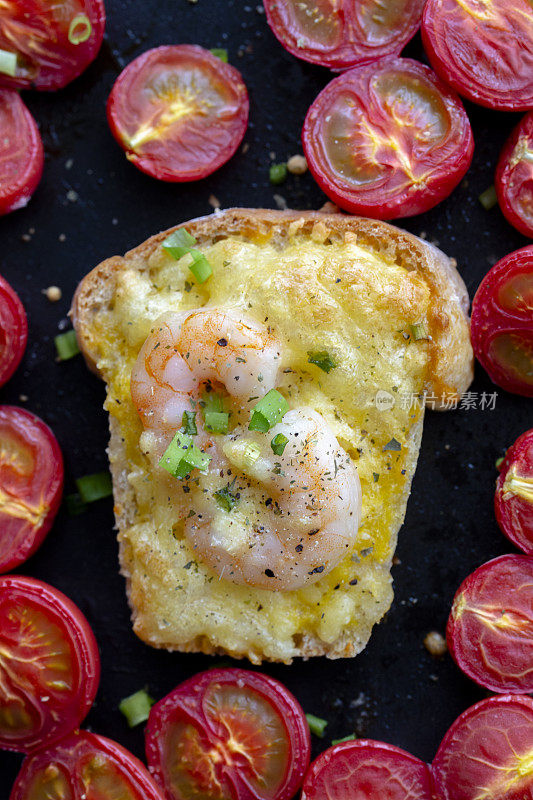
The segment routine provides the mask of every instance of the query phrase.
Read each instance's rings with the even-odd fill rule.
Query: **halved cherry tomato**
[[[0,129],[2,133],[0,137],[0,215],[25,207],[41,180],[44,163],[44,150],[37,124],[17,92],[0,88]],[[2,23],[2,16],[0,12],[0,27]]]
[[[471,336],[474,353],[494,383],[511,392],[532,397],[533,391],[533,245],[529,245],[504,257],[490,270],[481,283],[473,299],[471,321]]]
[[[496,171],[495,184],[500,207],[507,220],[518,230],[525,235],[533,238],[533,111],[524,116],[507,141],[501,153]]]
[[[165,790],[167,800],[192,800],[200,797],[204,800],[290,800],[301,784],[310,759],[310,731],[303,712],[297,701],[283,685],[266,675],[240,669],[212,669],[185,681],[152,708],[146,730],[146,752],[150,771]]]
[[[102,736],[83,731],[72,733],[50,748],[39,750],[25,759],[10,796],[10,800],[163,800],[163,795],[141,762],[117,743]]]
[[[115,83],[107,104],[108,121],[115,139],[126,152],[127,158],[142,171],[153,177],[170,182],[182,182],[196,180],[209,175],[228,161],[237,149],[247,128],[249,107],[248,94],[239,72],[203,48],[193,45],[160,46],[143,54],[126,67]]]
[[[478,104],[500,110],[528,110],[533,104],[533,17],[530,0],[428,0],[424,9],[422,25],[422,38],[427,55],[435,71],[460,94]]]
[[[335,78],[317,97],[307,113],[302,135],[305,153],[313,176],[328,197],[345,210],[381,219],[409,216],[427,211],[447,196],[462,178],[470,164],[473,151],[473,137],[468,119],[460,101],[428,68],[410,59],[386,58],[358,67]]]
[[[465,711],[453,724],[444,737],[432,765],[438,800],[531,800],[533,793],[533,700],[525,696],[503,695],[479,702]]]
[[[364,0],[356,3],[352,0],[263,0],[269,25],[281,44],[292,54],[307,61],[340,70],[388,55],[397,55],[417,31],[421,23],[424,0],[395,0],[385,3],[378,0]]]
[[[62,493],[64,472],[62,454],[54,434],[42,420],[26,410],[10,406],[0,406],[0,572],[6,572],[25,562],[38,548],[50,529],[59,507]]]
[[[55,90],[63,87],[80,75],[95,58],[102,43],[105,26],[105,8],[102,0],[57,0],[53,2],[42,0],[2,0],[0,18],[0,49],[17,55],[15,76],[0,72],[0,84],[14,88],[34,88],[40,90]]]
[[[37,580],[18,576],[2,576],[0,580],[0,748],[24,752],[52,743],[77,727],[90,709],[98,688],[100,673],[100,661],[96,642],[88,622],[76,606],[63,594],[49,585]]]
[[[430,768],[426,764],[400,748],[381,742],[370,740],[355,740],[338,744],[323,752],[312,764],[305,778],[302,794],[302,800],[323,800],[328,797],[337,800],[351,798],[358,800],[379,800],[429,800],[433,798]]]
[[[476,570],[463,581],[455,596],[447,627],[447,642],[449,650],[460,669],[480,685],[499,693],[533,693],[533,557],[522,555],[505,555],[488,562]]]
[[[0,275],[0,386],[4,385],[13,374],[20,363],[26,348],[28,331],[26,314],[23,306],[18,296],[5,279]]]
[[[495,496],[495,511],[498,524],[505,535],[519,548],[529,555],[533,555],[533,428],[518,437],[513,446],[509,448],[500,467],[500,474],[497,480]]]

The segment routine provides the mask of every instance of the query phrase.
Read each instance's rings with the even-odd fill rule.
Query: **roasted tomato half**
[[[351,798],[358,800],[432,800],[434,796],[432,792],[431,773],[426,764],[400,748],[377,741],[367,740],[355,740],[338,744],[323,752],[312,764],[305,778],[302,794],[302,800],[324,800],[328,798],[338,800]]]
[[[472,304],[471,335],[474,353],[493,381],[505,390],[530,397],[533,395],[533,244],[503,257],[486,275],[477,291]]]
[[[41,581],[18,576],[2,576],[0,580],[0,748],[24,752],[39,748],[59,739],[77,727],[90,708],[97,691],[100,674],[100,663],[97,645],[89,624],[76,606],[62,593]]]
[[[103,39],[105,24],[105,11],[103,0],[2,0],[0,4],[0,49],[13,56],[12,63],[9,67],[9,55],[2,60],[4,68],[0,73],[0,84],[14,88],[33,88],[41,90],[55,90],[63,87],[82,73],[97,55]]]
[[[36,416],[26,410],[10,406],[0,406],[0,572],[6,572],[21,564],[35,552],[49,531],[60,505],[63,483],[63,461],[61,451],[54,435],[45,423]]]
[[[500,156],[496,172],[495,184],[500,208],[507,219],[518,231],[533,239],[533,111],[525,115],[514,130],[505,145]]]
[[[44,150],[37,124],[17,92],[7,89],[0,89],[0,158],[0,215],[25,207],[41,180],[44,163]],[[2,17],[0,12],[0,27]]]
[[[478,104],[500,110],[527,110],[533,106],[533,16],[530,0],[428,0],[424,9],[422,28],[423,43],[430,61],[436,72],[460,94]]]
[[[529,555],[533,555],[533,428],[520,436],[506,454],[500,468],[500,474],[497,480],[495,496],[495,510],[498,523],[504,534],[519,548]]]
[[[465,579],[455,596],[447,627],[447,641],[449,649],[458,666],[471,678],[482,686],[499,693],[533,693],[533,557],[522,555],[504,555],[485,564]]]
[[[353,0],[264,0],[268,23],[281,44],[291,53],[299,58],[337,70],[342,70],[387,55],[397,55],[420,27],[424,0],[392,0],[385,3],[380,0],[364,0],[357,2]]]
[[[435,781],[436,796],[441,800],[530,800],[533,796],[533,699],[523,696],[504,695],[485,700],[471,707],[456,720],[444,737],[432,765],[432,770]]]
[[[25,351],[27,342],[27,320],[24,308],[18,296],[5,279],[0,276],[0,386],[4,385],[13,374],[20,363]]]
[[[464,175],[470,164],[473,152],[473,137],[468,119],[460,101],[428,68],[410,59],[386,58],[353,69],[337,77],[320,93],[307,114],[302,134],[305,153],[312,174],[327,196],[346,211],[382,219],[409,216],[427,211],[448,196]]]
[[[296,700],[284,686],[266,675],[240,669],[214,669],[197,675],[179,686],[152,708],[146,731],[146,751],[150,771],[165,790],[167,800],[250,800],[291,800],[302,782],[310,757],[310,733],[303,711]]]
[[[193,45],[161,46],[145,53],[128,65],[115,82],[107,104],[107,114],[111,131],[131,162],[142,171],[158,179],[174,182],[193,181],[209,175],[229,160],[239,146],[247,127],[249,106],[247,90],[238,71],[201,47]]]
[[[101,736],[83,731],[78,731],[67,736],[52,747],[41,749],[26,758],[13,787],[10,800],[163,800],[163,796],[147,770],[139,760],[117,743]]]

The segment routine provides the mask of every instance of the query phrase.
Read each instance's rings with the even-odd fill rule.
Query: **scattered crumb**
[[[221,204],[218,198],[213,194],[211,194],[208,199],[208,203],[215,209],[220,209],[221,205]]]
[[[26,233],[21,235],[21,240],[25,242],[30,242],[31,240],[31,235],[28,233]]]
[[[432,657],[443,657],[447,651],[447,647],[445,639],[438,631],[430,631],[425,637],[423,641],[424,645]]]
[[[424,240],[427,239],[427,232],[425,231],[421,231],[419,235],[419,239],[420,238]]]
[[[430,674],[429,677],[431,681],[436,682],[438,681],[438,676],[434,674]]]
[[[69,158],[65,163],[65,169],[70,170],[72,167],[74,162],[73,159]]]
[[[42,290],[42,292],[50,302],[55,302],[59,301],[62,297],[62,291],[58,286],[52,285],[47,288]]]
[[[320,213],[326,213],[331,214],[338,213],[339,210],[337,205],[336,205],[330,201],[326,201],[323,205],[319,210]]]
[[[398,556],[394,555],[392,560],[392,564],[395,566],[401,565],[402,564],[401,560]]]
[[[116,226],[117,224],[118,226],[118,220],[117,218],[113,218],[112,221],[112,225]]]
[[[61,242],[65,242],[66,240],[66,235],[63,233],[61,233],[58,238],[59,241]]]
[[[308,168],[306,159],[302,154],[297,154],[290,157],[287,162],[287,168],[290,173],[296,175],[301,175],[305,173]]]
[[[78,198],[78,194],[75,190],[71,189],[67,192],[66,196],[68,201],[73,203],[77,202]]]
[[[270,151],[269,156],[272,161],[274,161],[276,159],[276,155],[275,151]]]
[[[445,450],[450,450],[451,445],[447,443],[447,444],[444,445]]]
[[[282,196],[278,194],[273,194],[273,198],[279,210],[287,210],[288,206],[286,199]]]
[[[29,398],[28,397],[28,396],[24,394],[20,394],[19,397],[19,401],[22,402],[27,402]]]
[[[243,144],[241,151],[244,155],[245,154],[248,152],[250,146],[247,142]]]

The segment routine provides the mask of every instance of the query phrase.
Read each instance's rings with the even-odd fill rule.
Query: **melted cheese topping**
[[[122,533],[126,570],[131,576],[131,599],[137,611],[136,630],[143,639],[160,646],[178,646],[197,640],[258,660],[262,657],[291,660],[306,633],[330,644],[347,631],[359,651],[392,600],[390,566],[416,460],[418,443],[412,427],[421,422],[422,403],[410,401],[422,392],[428,364],[427,341],[413,339],[409,326],[425,321],[431,293],[421,277],[358,245],[352,234],[328,244],[318,222],[311,237],[299,235],[297,228],[282,246],[272,240],[246,240],[235,235],[201,248],[213,268],[213,277],[199,287],[183,261],[176,261],[159,246],[147,261],[145,270],[120,272],[112,311],[100,313],[97,323],[102,356],[98,365],[108,384],[107,409],[119,424],[131,470],[129,481],[135,493],[138,512],[134,525]],[[165,311],[200,307],[205,304],[237,308],[267,324],[284,345],[280,388],[292,407],[310,405],[326,418],[340,443],[356,464],[363,492],[363,516],[356,549],[318,583],[293,592],[275,592],[236,585],[219,578],[198,561],[176,522],[175,504],[180,502],[180,482],[159,471],[155,476],[139,444],[142,428],[129,394],[131,368],[154,320]],[[338,366],[328,374],[308,362],[308,350],[328,350]]]

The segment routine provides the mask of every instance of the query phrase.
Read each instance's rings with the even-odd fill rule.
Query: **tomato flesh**
[[[507,452],[503,462],[500,467],[500,474],[497,481],[495,496],[495,510],[497,521],[504,534],[518,547],[527,554],[533,555],[533,428],[520,436],[515,443]]]
[[[435,71],[460,94],[478,104],[500,110],[528,110],[533,104],[533,17],[529,0],[428,0],[424,9],[422,25],[422,38],[426,52]]]
[[[0,572],[6,572],[21,564],[35,552],[49,531],[59,508],[62,494],[64,472],[61,451],[52,431],[37,417],[24,409],[8,406],[0,406]]]
[[[338,744],[323,752],[312,764],[305,778],[302,793],[302,800],[322,800],[326,798],[333,800],[344,800],[349,797],[358,800],[376,800],[382,798],[389,800],[432,800],[433,796],[430,770],[426,764],[400,748],[373,740],[355,740]]]
[[[37,124],[17,92],[0,88],[0,128],[2,132],[0,139],[0,216],[26,206],[41,180],[44,164],[44,150]]]
[[[531,245],[514,252],[503,258],[486,275],[477,291],[472,304],[471,336],[474,353],[493,381],[506,390],[527,396],[533,396],[533,327],[532,323],[533,301],[533,246]]]
[[[16,88],[34,88],[40,90],[55,90],[63,87],[83,72],[96,56],[102,43],[105,26],[105,11],[103,0],[60,0],[56,3],[43,0],[2,0],[0,19],[0,49],[18,54],[15,77],[0,73],[0,85]]]
[[[495,184],[500,208],[507,219],[518,231],[533,239],[533,111],[525,115],[514,130],[505,145],[500,156],[496,172]]]
[[[142,171],[158,179],[174,182],[192,181],[209,175],[229,160],[241,142],[247,127],[249,106],[247,91],[239,72],[204,49],[194,45],[162,46],[147,52],[132,62],[119,76],[110,95],[107,106],[108,121],[115,139],[126,152],[127,158]]]
[[[428,68],[409,59],[387,58],[351,70],[334,79],[319,95],[308,112],[302,134],[305,153],[313,176],[330,199],[348,211],[382,219],[418,214],[431,208],[448,195],[464,175],[472,158],[473,142],[470,124],[459,99],[444,86]]]
[[[488,562],[465,579],[455,596],[447,627],[447,640],[449,649],[459,667],[473,680],[494,692],[533,693],[533,558],[521,555],[506,555]]]
[[[182,684],[152,708],[146,731],[146,749],[149,766],[156,779],[165,789],[168,800],[229,800],[290,800],[300,785],[309,762],[310,746],[309,729],[303,713],[295,698],[279,683],[264,675],[237,669],[218,669],[203,673]]]
[[[78,731],[67,736],[55,745],[47,749],[41,749],[26,758],[12,791],[10,800],[163,800],[163,796],[146,769],[137,758],[113,741],[84,731]]]
[[[4,278],[0,275],[0,386],[4,385],[13,374],[20,363],[25,351],[27,342],[27,320],[24,308],[18,296]]]
[[[281,44],[292,54],[307,61],[337,70],[341,70],[388,55],[397,55],[415,33],[421,24],[423,0],[394,0],[384,3],[379,0],[365,0],[355,3],[351,0],[264,0],[268,23]]]
[[[432,765],[432,770],[438,797],[442,800],[528,800],[533,796],[533,700],[525,696],[502,695],[485,700],[471,707],[458,718],[444,737]]]
[[[0,748],[25,752],[56,740],[77,727],[91,706],[97,691],[100,673],[100,664],[96,642],[87,621],[73,603],[58,591],[39,581],[23,577],[5,576],[0,579]]]

